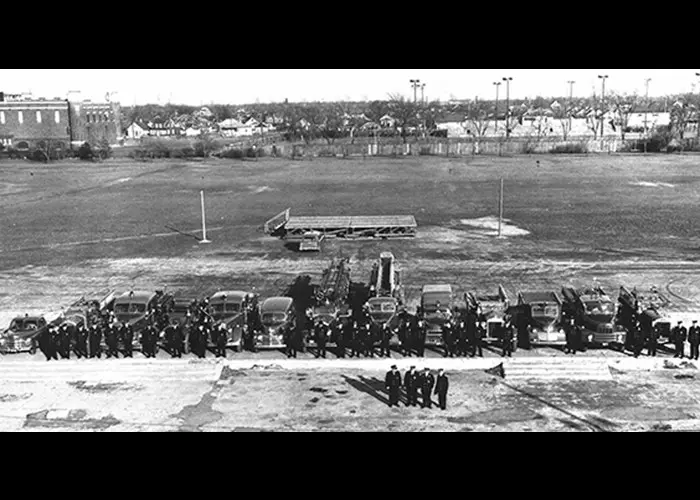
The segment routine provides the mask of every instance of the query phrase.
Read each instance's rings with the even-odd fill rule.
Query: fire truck
[[[374,264],[370,278],[370,297],[365,306],[373,323],[381,328],[388,324],[394,331],[398,326],[398,312],[404,301],[403,290],[401,286],[401,272],[393,253],[385,252],[380,255],[379,261]]]
[[[567,317],[574,318],[578,326],[583,329],[584,341],[591,346],[596,345],[621,347],[625,345],[627,335],[625,329],[616,323],[617,311],[616,304],[600,286],[584,288],[562,288],[562,295],[564,302],[564,312]]]
[[[508,319],[508,313],[511,303],[510,298],[503,286],[499,286],[496,294],[479,294],[472,292],[466,293],[464,298],[467,306],[467,311],[476,314],[479,322],[486,324],[484,331],[484,342],[491,343],[498,343],[502,342],[504,329],[503,329]],[[517,336],[514,336],[514,347],[517,348]]]

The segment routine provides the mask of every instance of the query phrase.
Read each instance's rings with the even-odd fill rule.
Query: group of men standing
[[[423,373],[418,373],[413,365],[403,378],[395,364],[387,374],[385,380],[385,387],[389,394],[389,407],[399,406],[401,392],[401,388],[405,391],[407,407],[414,407],[418,406],[418,398],[420,393],[422,401],[421,407],[424,409],[431,409],[433,404],[432,399],[433,394],[438,395],[439,406],[443,411],[447,409],[447,397],[449,389],[449,380],[444,371],[439,369],[437,380],[428,368],[424,369]]]
[[[120,352],[126,357],[133,357],[133,349],[134,331],[131,325],[125,324],[109,323],[105,324],[97,322],[92,324],[88,329],[84,324],[73,325],[65,323],[59,326],[51,325],[39,335],[38,342],[39,349],[49,361],[62,359],[69,360],[73,353],[78,359],[85,358],[101,358],[104,352],[107,358],[118,357]]]

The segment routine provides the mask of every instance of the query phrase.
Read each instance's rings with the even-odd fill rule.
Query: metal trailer
[[[418,226],[414,216],[340,216],[318,217],[291,216],[291,208],[268,220],[264,225],[264,232],[269,235],[279,237],[290,243],[297,243],[303,241],[305,233],[318,232],[325,238],[364,239],[381,239],[412,238],[416,236]]]

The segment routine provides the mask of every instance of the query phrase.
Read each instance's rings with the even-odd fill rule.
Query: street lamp
[[[644,149],[645,155],[648,151],[648,137],[649,133],[648,126],[648,118],[649,104],[650,106],[649,99],[649,85],[652,80],[651,78],[647,78],[645,81],[646,92],[645,97],[646,100],[645,105],[645,115],[644,124],[645,138]]]
[[[421,86],[421,100],[422,104],[425,104],[425,94],[424,92],[426,85],[424,82]]]
[[[514,79],[511,77],[504,77],[502,80],[506,82],[506,96],[507,94],[506,100],[507,104],[506,108],[506,138],[509,138],[511,133],[510,126],[510,83]]]
[[[414,81],[413,79],[409,81],[412,84],[414,92],[414,103],[417,103],[417,90],[420,84],[420,80],[415,79]]]
[[[569,100],[567,113],[569,116],[569,132],[571,132],[572,124],[572,112],[573,90],[574,84],[577,82],[573,81],[568,81],[569,89]]]
[[[604,111],[605,104],[605,89],[606,81],[609,77],[609,75],[599,75],[598,78],[602,80],[602,94],[601,117],[601,140],[604,136],[604,130],[605,110]]]
[[[495,131],[498,132],[498,115],[499,95],[500,87],[502,84],[502,82],[494,82],[493,85],[496,86],[496,96],[495,117]]]
[[[696,111],[696,116],[698,117],[696,121],[697,121],[697,136],[700,141],[700,109],[699,109],[697,110]],[[695,76],[700,79],[700,73],[695,73]],[[699,93],[700,91],[700,86],[699,88]]]

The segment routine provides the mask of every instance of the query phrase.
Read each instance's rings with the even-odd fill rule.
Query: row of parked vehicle
[[[51,323],[40,317],[16,317],[0,336],[0,353],[35,352],[39,335],[50,326],[86,327],[107,317],[113,322],[130,325],[134,332],[134,348],[140,348],[140,332],[150,325],[159,325],[163,336],[169,325],[189,326],[204,313],[217,325],[225,324],[228,332],[228,347],[241,351],[248,345],[258,349],[285,347],[286,335],[299,327],[310,333],[319,322],[331,330],[340,323],[351,327],[361,318],[367,318],[379,330],[390,329],[395,335],[393,344],[398,344],[400,329],[407,316],[416,317],[423,329],[426,346],[443,346],[446,324],[453,329],[470,314],[476,317],[487,342],[502,343],[506,323],[516,328],[515,347],[562,346],[566,344],[565,323],[572,319],[582,328],[586,346],[608,346],[621,349],[631,340],[629,332],[643,323],[655,328],[661,340],[672,342],[671,327],[678,321],[689,323],[700,316],[685,304],[675,304],[655,288],[642,292],[621,287],[617,302],[598,286],[576,289],[520,291],[515,298],[510,297],[502,285],[492,294],[469,292],[457,296],[453,286],[447,284],[427,285],[422,288],[420,304],[415,313],[407,310],[404,303],[400,270],[392,253],[383,253],[375,264],[366,289],[360,290],[350,279],[348,260],[335,261],[325,270],[320,283],[314,285],[308,276],[299,277],[290,287],[286,296],[263,299],[255,293],[237,290],[220,291],[204,300],[198,297],[169,294],[165,291],[146,292],[132,291],[119,294],[109,291],[76,301]]]

